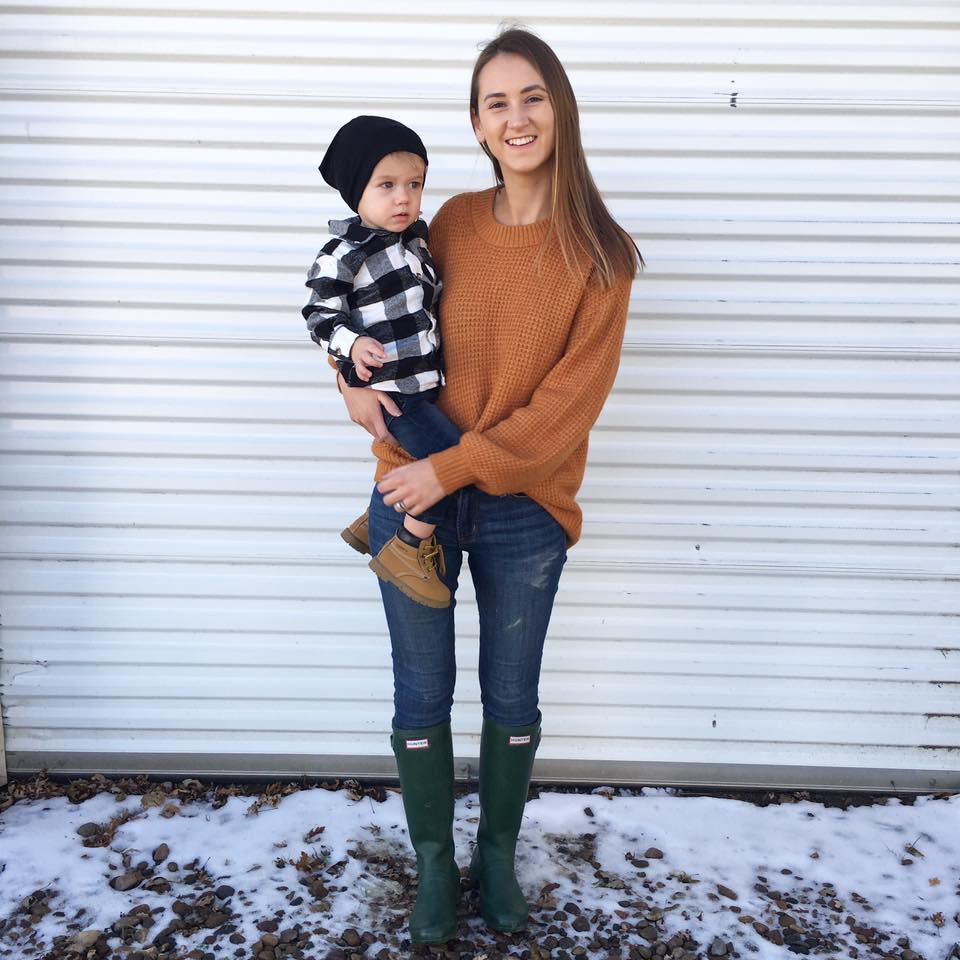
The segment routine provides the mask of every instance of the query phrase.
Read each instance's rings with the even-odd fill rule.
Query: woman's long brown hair
[[[577,102],[564,67],[550,46],[529,31],[514,27],[503,31],[480,52],[472,74],[470,94],[471,120],[479,114],[479,75],[484,66],[499,54],[516,54],[527,60],[542,76],[553,107],[555,128],[551,231],[555,231],[563,257],[569,267],[586,255],[604,286],[611,286],[619,276],[632,276],[644,261],[631,237],[611,216],[589,171],[582,145]],[[498,185],[503,187],[504,181],[500,164],[484,142],[482,148],[491,161]]]

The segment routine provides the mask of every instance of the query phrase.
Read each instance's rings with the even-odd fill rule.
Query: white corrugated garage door
[[[545,735],[536,774],[544,779],[945,789],[960,786],[960,658],[957,541],[960,339],[957,3],[487,3],[479,15],[429,1],[411,14],[377,1],[332,15],[310,0],[163,0],[113,7],[63,1],[0,6],[2,262],[2,701],[9,771],[384,774],[394,770],[386,739],[392,710],[388,644],[374,578],[336,535],[367,497],[372,469],[366,436],[347,422],[320,351],[308,341],[299,310],[320,223],[344,209],[315,171],[330,133],[356,112],[384,112],[418,128],[432,153],[425,215],[453,193],[492,182],[466,122],[466,86],[478,43],[494,34],[500,16],[519,16],[559,50],[578,92],[591,166],[614,212],[638,239],[650,268],[635,284],[621,377],[592,439],[584,540],[571,552],[547,649],[542,689]],[[456,747],[467,773],[479,733],[475,609],[463,587]]]

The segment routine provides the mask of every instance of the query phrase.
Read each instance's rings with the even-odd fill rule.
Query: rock
[[[116,890],[122,892],[135,888],[143,881],[143,877],[138,870],[134,870],[122,875],[113,878],[109,881],[109,885]]]
[[[95,929],[89,929],[76,934],[73,939],[73,946],[75,950],[84,953],[91,948],[103,935],[103,931]]]
[[[360,935],[355,928],[348,928],[341,936],[341,942],[347,946],[352,947],[360,946],[361,940]]]
[[[211,911],[204,920],[203,926],[210,929],[219,927],[231,919],[231,914],[220,911]]]
[[[662,851],[655,847],[650,847],[644,852],[644,857],[648,859],[663,859],[664,855]]]
[[[167,860],[170,854],[169,846],[165,843],[161,843],[152,853],[152,857],[154,864],[158,865]]]
[[[235,895],[235,890],[233,887],[226,884],[222,884],[215,889],[214,893],[217,898],[223,900]]]
[[[272,933],[276,932],[279,926],[277,920],[262,920],[256,924],[257,929],[266,933]]]
[[[904,949],[901,954],[902,960],[922,960],[921,956],[909,949]]]
[[[168,893],[171,889],[171,885],[169,881],[162,877],[152,877],[143,884],[143,889],[148,890],[155,893],[162,894]]]
[[[280,943],[279,937],[274,934],[266,933],[261,937],[261,942],[265,947],[274,948]]]
[[[580,915],[581,911],[579,907],[576,903],[572,902],[567,902],[562,908],[565,913],[574,916]]]
[[[101,832],[101,828],[99,824],[92,822],[88,822],[78,827],[75,833],[84,838],[88,838],[96,835]]]
[[[709,956],[714,957],[725,957],[728,951],[727,946],[721,938],[718,937],[714,939],[709,948]]]
[[[717,884],[717,889],[720,894],[725,897],[732,900],[738,900],[738,894],[723,884]]]
[[[587,919],[581,915],[576,917],[571,925],[573,929],[579,932],[584,932],[589,931],[590,925]]]
[[[640,935],[651,943],[655,943],[658,938],[658,931],[654,926],[649,925],[642,927],[639,931]]]
[[[804,933],[803,929],[799,924],[797,920],[788,913],[781,913],[778,918],[779,925],[800,934]]]
[[[184,917],[191,913],[193,909],[191,905],[182,900],[175,900],[171,907],[172,911],[179,917]]]

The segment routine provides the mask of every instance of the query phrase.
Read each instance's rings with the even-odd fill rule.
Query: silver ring
[[[395,511],[401,513],[406,512],[406,508],[401,499],[394,506]]]

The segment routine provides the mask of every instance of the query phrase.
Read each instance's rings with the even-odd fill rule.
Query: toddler
[[[441,285],[427,246],[428,228],[419,215],[428,157],[421,139],[413,130],[392,119],[361,115],[346,123],[333,138],[319,168],[325,181],[339,192],[356,217],[329,221],[329,233],[308,273],[309,300],[302,310],[311,338],[328,351],[347,385],[385,391],[402,411],[398,417],[383,411],[387,428],[411,456],[420,459],[458,443],[459,431],[435,405],[443,377],[436,309]],[[440,608],[450,604],[450,591],[440,578],[445,571],[442,549],[433,533],[446,508],[445,500],[415,517],[406,514],[398,530],[369,564],[376,574],[419,603]],[[369,553],[366,512],[341,532],[344,540],[360,553]]]

